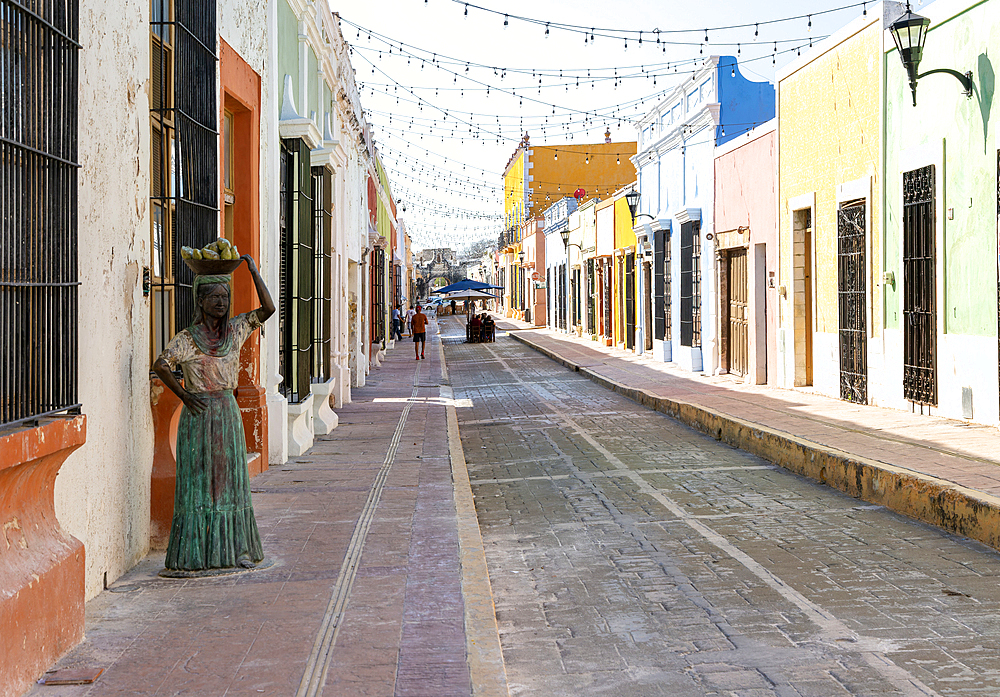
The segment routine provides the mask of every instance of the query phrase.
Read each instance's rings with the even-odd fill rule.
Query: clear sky
[[[355,49],[352,58],[365,108],[393,186],[394,198],[406,202],[405,218],[416,249],[441,246],[461,248],[477,240],[496,237],[501,228],[502,172],[525,130],[537,144],[604,142],[604,130],[609,127],[614,142],[636,140],[632,122],[690,73],[695,63],[709,55],[738,55],[745,78],[773,82],[775,71],[819,40],[862,14],[863,6],[772,24],[767,21],[846,7],[854,1],[809,0],[661,2],[642,0],[633,2],[490,0],[471,2],[448,0],[369,0],[340,7],[344,36]],[[546,22],[594,27],[595,38],[549,25],[546,37]],[[730,29],[720,28],[756,22],[764,25]],[[623,34],[601,29],[633,31],[626,44]],[[541,23],[529,23],[516,17],[529,17]]]

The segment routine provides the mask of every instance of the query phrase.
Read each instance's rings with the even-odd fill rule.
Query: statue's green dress
[[[214,342],[208,339],[202,325],[196,324],[174,336],[160,356],[173,368],[182,367],[186,389],[206,399],[209,407],[197,415],[182,407],[178,428],[174,512],[165,563],[166,569],[187,571],[236,567],[246,558],[256,563],[263,560],[262,546],[251,503],[244,431],[240,413],[233,392],[238,384],[240,346],[260,324],[256,311],[230,318],[226,337]]]

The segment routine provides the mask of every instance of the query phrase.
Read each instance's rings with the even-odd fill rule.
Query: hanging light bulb
[[[504,21],[504,25],[505,27],[509,25],[508,16],[506,13],[504,16],[505,17]]]
[[[464,16],[468,17],[468,5],[466,2],[464,12]]]
[[[558,151],[554,151],[554,160],[558,161]]]
[[[616,164],[620,165],[620,156],[617,156],[616,159]]]
[[[586,154],[585,163],[589,165],[589,154],[590,153]]]

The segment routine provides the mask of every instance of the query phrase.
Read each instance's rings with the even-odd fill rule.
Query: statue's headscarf
[[[232,275],[196,275],[193,284],[193,290],[195,305],[195,319],[189,331],[198,349],[209,356],[220,357],[228,355],[233,347],[232,335],[230,331],[229,322],[232,305]],[[226,287],[230,296],[230,305],[221,327],[220,336],[216,337],[210,336],[199,301],[199,288],[209,285],[222,285]]]

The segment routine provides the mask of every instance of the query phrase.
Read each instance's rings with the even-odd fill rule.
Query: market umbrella
[[[431,291],[434,293],[444,294],[456,291],[491,289],[498,289],[503,287],[488,284],[484,282],[478,281],[471,279],[464,279],[457,282],[441,288]]]
[[[490,299],[496,299],[496,296],[474,289],[466,289],[447,293],[444,297],[445,301],[452,300],[461,300]],[[466,314],[468,315],[469,309],[467,305],[466,310]]]

